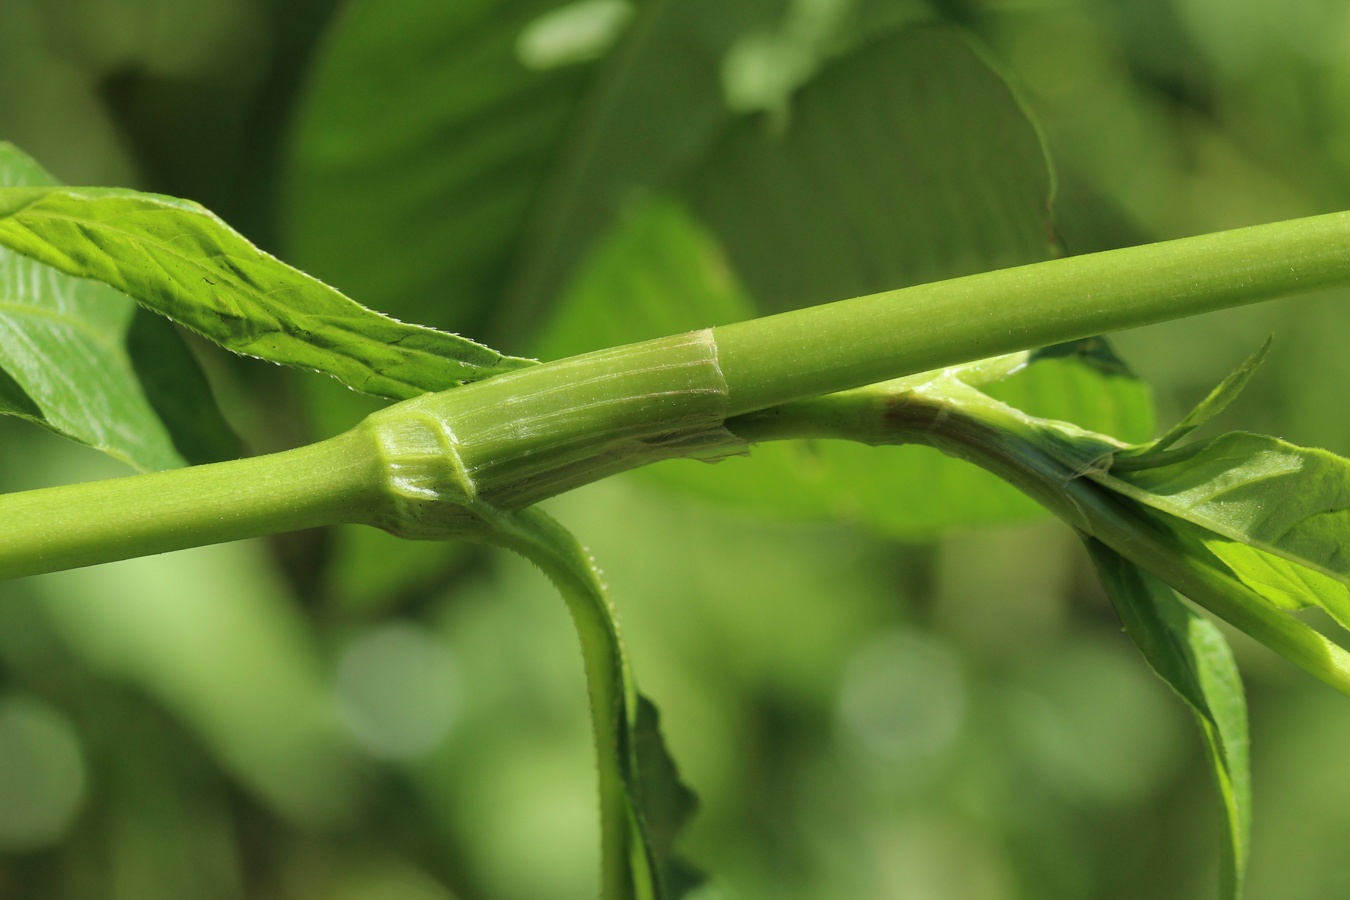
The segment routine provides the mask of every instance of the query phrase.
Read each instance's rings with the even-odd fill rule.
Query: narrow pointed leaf
[[[1246,705],[1239,674],[1231,652],[1221,632],[1206,619],[1190,610],[1167,586],[1099,542],[1089,539],[1086,544],[1097,571],[1126,630],[1153,670],[1191,707],[1200,727],[1216,778],[1227,821],[1220,894],[1223,900],[1240,900],[1247,862],[1251,827],[1251,794],[1249,748]]]
[[[135,307],[127,297],[104,285],[65,275],[0,246],[0,413],[22,416],[67,437],[100,449],[145,471],[171,468],[184,464],[164,426],[148,402],[128,356],[125,341]],[[56,182],[42,168],[11,145],[0,142],[0,194],[44,189]]]
[[[612,604],[600,573],[588,551],[561,525],[536,508],[509,514],[487,513],[493,531],[486,539],[513,550],[536,564],[563,594],[580,638],[590,695],[593,728],[598,754],[602,828],[602,897],[606,900],[676,900],[701,882],[701,875],[674,855],[674,840],[695,810],[697,800],[680,778],[661,736],[656,706],[638,693],[623,648]]]
[[[631,24],[599,70],[548,179],[518,256],[520,265],[508,283],[497,321],[508,325],[539,321],[543,311],[558,300],[573,270],[621,210],[641,192],[669,182],[702,157],[733,117],[725,98],[727,57],[735,42],[745,34],[768,26],[782,12],[783,0],[656,0],[639,5]]]
[[[1268,355],[1273,340],[1269,337],[1259,349],[1218,385],[1189,413],[1166,433],[1155,441],[1140,448],[1141,453],[1163,452],[1223,411],[1242,391]]]
[[[101,281],[234,352],[331,374],[355,390],[401,400],[529,364],[455,335],[396,321],[361,306],[332,288],[261,251],[204,208],[189,201],[121,189],[37,187],[0,189],[0,244],[69,274]]]

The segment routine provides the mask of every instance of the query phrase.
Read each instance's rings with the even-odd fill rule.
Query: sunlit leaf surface
[[[391,319],[355,303],[334,289],[261,251],[203,207],[189,201],[119,189],[37,187],[0,189],[0,243],[70,274],[97,279],[130,295],[144,305],[235,352],[330,374],[356,390],[397,399],[442,389],[529,364],[526,360],[503,356],[466,338]]]
[[[175,467],[184,463],[164,426],[148,402],[128,356],[125,340],[136,305],[111,287],[63,274],[0,246],[0,411],[32,419],[62,434],[112,454],[141,469],[152,470]],[[0,143],[0,189],[40,189],[55,182],[38,165],[9,144]]]

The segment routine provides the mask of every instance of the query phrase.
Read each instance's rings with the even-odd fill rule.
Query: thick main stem
[[[1350,282],[1350,213],[1340,213],[992,272],[829,304],[682,336],[648,341],[512,372],[453,391],[425,395],[378,412],[350,434],[285,454],[0,497],[0,579],[329,523],[364,521],[410,537],[449,537],[474,524],[473,502],[512,510],[624,469],[675,455],[717,452],[724,418],[970,360]]]
[[[379,497],[373,493],[372,462],[366,442],[355,432],[283,453],[183,469],[0,495],[0,580],[339,522],[365,521],[367,508]]]
[[[1334,285],[1350,281],[1350,213],[1344,212],[1033,264],[822,305],[714,329],[734,415],[783,403],[996,355],[1184,317]]]

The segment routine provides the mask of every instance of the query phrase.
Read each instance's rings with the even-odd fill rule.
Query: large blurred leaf
[[[769,22],[785,0],[658,0],[630,5],[617,0],[465,2],[357,0],[333,32],[311,85],[293,147],[287,226],[291,251],[302,265],[396,315],[478,332],[491,320],[497,334],[529,332],[585,250],[635,187],[669,176],[704,149],[728,114],[721,96],[722,57],[731,43],[753,24]],[[614,11],[632,7],[631,19]]]
[[[1228,838],[1224,843],[1221,895],[1226,900],[1240,898],[1250,842],[1251,820],[1251,780],[1246,705],[1239,674],[1229,646],[1218,628],[1180,602],[1170,588],[1095,540],[1086,542],[1097,571],[1127,631],[1155,672],[1191,707],[1201,728],[1226,813]]]
[[[410,319],[469,329],[482,325],[476,313],[496,293],[535,194],[586,82],[589,65],[533,71],[520,63],[515,46],[523,28],[558,4],[553,0],[514,0],[443,3],[427,0],[355,0],[336,23],[312,77],[293,145],[287,229],[289,251],[299,264],[374,304]]]
[[[827,68],[795,99],[786,131],[778,135],[759,121],[744,119],[687,185],[687,195],[713,231],[762,312],[792,308],[1046,258],[1055,251],[1050,213],[1051,175],[1038,133],[1009,87],[966,40],[950,29],[920,26],[877,40]],[[917,538],[947,528],[1020,519],[1041,514],[1033,502],[985,473],[920,447],[868,448],[822,443],[807,447],[757,446],[750,461],[736,459],[702,473],[685,463],[669,463],[666,470],[713,495],[783,512],[816,511],[857,517],[888,533]],[[1113,358],[1088,345],[1027,358],[1035,363],[988,392],[1017,406],[1133,440],[1144,439],[1153,425],[1148,392]]]
[[[234,352],[328,373],[356,390],[401,400],[529,364],[526,360],[505,357],[468,339],[391,319],[358,304],[327,285],[261,251],[202,206],[188,201],[117,188],[0,188],[0,243],[67,273],[102,281]]]
[[[528,322],[533,330],[542,313],[558,299],[580,260],[622,207],[642,187],[664,183],[701,158],[732,116],[724,99],[724,61],[736,41],[747,32],[774,20],[788,4],[781,0],[658,0],[647,4],[607,64],[599,72],[541,195],[538,214],[532,218],[507,289],[502,314],[507,325]]]
[[[830,65],[793,100],[785,130],[757,118],[743,118],[685,186],[696,211],[722,241],[732,263],[764,312],[799,307],[1048,258],[1055,248],[1050,216],[1051,174],[1038,132],[1008,85],[961,34],[946,28],[918,25],[876,41]]]
[[[0,413],[24,416],[74,440],[86,443],[145,470],[170,468],[184,464],[165,428],[144,395],[124,344],[136,305],[106,285],[68,276],[0,247]],[[11,145],[0,142],[0,190],[55,185],[55,181],[33,161]]]

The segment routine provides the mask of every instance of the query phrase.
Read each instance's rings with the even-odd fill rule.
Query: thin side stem
[[[733,432],[752,442],[808,437],[850,440],[872,445],[921,443],[981,466],[1021,490],[1081,534],[1095,538],[1132,563],[1148,571],[1200,605],[1244,631],[1342,693],[1350,695],[1350,653],[1297,619],[1278,610],[1233,576],[1198,543],[1192,547],[1132,503],[1080,473],[1063,459],[1019,435],[1023,427],[1015,414],[1003,415],[995,404],[976,413],[914,395],[894,397],[874,388],[793,403],[735,418],[726,423]]]

